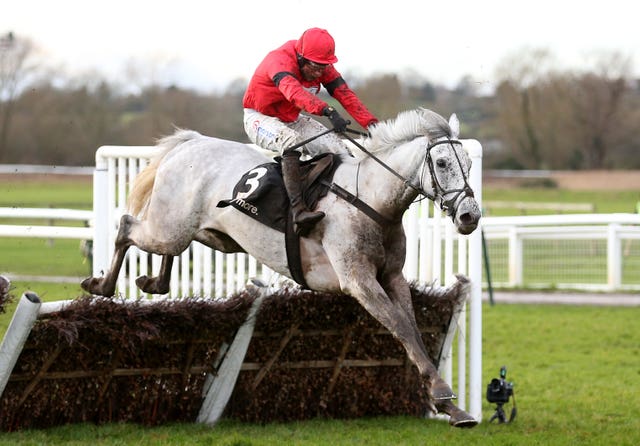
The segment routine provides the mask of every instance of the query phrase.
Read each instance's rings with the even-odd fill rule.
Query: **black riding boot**
[[[294,226],[296,233],[302,236],[306,236],[317,222],[325,216],[324,212],[316,211],[311,211],[307,209],[302,197],[301,173],[299,163],[300,153],[293,150],[283,154],[281,164],[284,184],[287,191],[292,209]]]

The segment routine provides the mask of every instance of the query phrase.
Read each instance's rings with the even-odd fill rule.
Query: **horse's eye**
[[[439,159],[436,161],[436,165],[440,168],[443,168],[447,166],[447,162],[443,159]]]

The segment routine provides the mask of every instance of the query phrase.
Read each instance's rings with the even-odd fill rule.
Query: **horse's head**
[[[460,234],[469,234],[477,228],[481,215],[480,209],[468,181],[471,164],[471,158],[464,149],[461,142],[457,140],[459,132],[459,121],[454,113],[449,122],[452,135],[438,138],[431,142],[427,148],[426,163],[431,176],[432,197],[451,218]]]
[[[403,181],[407,207],[417,194],[421,194],[435,201],[452,219],[459,233],[468,234],[474,231],[478,225],[481,213],[468,180],[471,166],[471,158],[464,149],[461,142],[457,140],[459,132],[459,122],[454,113],[448,123],[442,116],[428,109],[420,108],[412,111],[400,113],[396,119],[380,123],[370,129],[371,136],[364,141],[363,151]],[[372,152],[386,154],[385,160],[392,168],[379,159],[373,156]],[[425,141],[427,145],[426,152],[424,148]],[[393,150],[400,147],[404,149]]]

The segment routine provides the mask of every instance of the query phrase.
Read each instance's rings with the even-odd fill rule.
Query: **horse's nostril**
[[[474,222],[474,217],[469,213],[464,213],[459,216],[461,223],[462,223],[466,225],[470,224]]]

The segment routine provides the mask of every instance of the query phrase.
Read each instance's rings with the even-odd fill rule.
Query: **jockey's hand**
[[[350,121],[345,119],[339,114],[337,110],[330,106],[326,106],[323,111],[323,114],[328,117],[333,126],[335,133],[341,133],[345,132],[347,127],[350,123]]]

